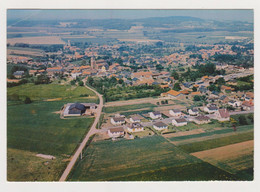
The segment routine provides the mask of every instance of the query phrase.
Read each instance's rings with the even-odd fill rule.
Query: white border
[[[41,8],[42,9],[102,9],[254,9],[255,45],[255,117],[259,117],[260,117],[258,99],[260,95],[259,92],[259,79],[258,74],[260,74],[259,51],[259,40],[258,35],[260,31],[258,22],[260,17],[259,11],[260,11],[259,3],[255,0],[219,0],[215,1],[209,0],[201,0],[197,1],[193,0],[183,0],[179,1],[167,0],[154,1],[150,0],[129,0],[123,2],[119,0],[61,0],[46,0],[42,1],[32,0],[6,0],[4,3],[3,0],[0,3],[0,39],[1,37],[0,51],[1,55],[0,60],[1,66],[0,75],[1,79],[0,83],[1,89],[0,111],[1,109],[0,148],[0,191],[54,191],[95,191],[149,191],[174,191],[178,190],[183,192],[190,191],[212,191],[210,192],[228,191],[232,190],[237,192],[252,191],[259,191],[259,163],[255,163],[255,178],[253,182],[166,182],[83,182],[69,182],[65,183],[51,182],[23,183],[25,182],[6,182],[6,85],[5,83],[6,77],[6,9],[10,8],[27,9]],[[259,162],[259,133],[258,128],[260,128],[259,120],[255,118],[255,162]]]

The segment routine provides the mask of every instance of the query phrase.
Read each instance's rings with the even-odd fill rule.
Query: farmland
[[[49,84],[34,85],[34,84],[27,83],[27,84],[22,85],[10,88],[8,88],[7,95],[8,96],[15,94],[22,98],[29,97],[33,100],[42,100],[58,98],[66,99],[77,98],[79,99],[80,96],[86,94],[90,96],[95,96],[94,92],[91,91],[84,87],[78,86],[79,87],[69,85]]]
[[[223,169],[233,174],[239,173],[239,175],[246,176],[250,178],[251,176],[245,173],[246,172],[243,173],[244,170],[247,170],[253,167],[253,149],[254,143],[252,140],[248,141],[247,141],[239,143],[213,149],[203,151],[194,153],[191,154],[221,169]]]
[[[253,132],[249,132],[247,133],[242,133],[234,135],[224,136],[223,136],[219,138],[210,139],[203,141],[199,141],[181,145],[179,145],[180,148],[185,151],[189,153],[206,150],[210,149],[227,145],[241,142],[251,140],[253,139]]]
[[[208,180],[220,179],[224,180],[229,179],[235,179],[232,175],[201,161],[198,159],[183,152],[160,136],[153,136],[140,139],[131,140],[107,141],[100,141],[92,143],[86,150],[84,154],[84,158],[76,165],[69,178],[72,181],[91,181],[126,180],[195,180],[203,179]],[[178,172],[184,172],[182,177],[177,177],[179,176]],[[192,169],[194,174],[188,174]],[[169,172],[173,172],[178,171],[175,173],[168,174]],[[208,166],[208,170],[207,170],[203,169]],[[209,173],[210,169],[214,174]],[[197,175],[200,170],[200,176]]]
[[[61,38],[57,36],[39,36],[35,37],[30,37],[14,38],[8,39],[7,42],[8,43],[12,45],[16,44],[17,43],[34,44],[48,44],[46,45],[53,44],[65,44],[65,42],[61,40]]]
[[[8,101],[7,112],[8,119],[7,122],[7,141],[8,153],[7,155],[10,161],[8,161],[8,180],[23,181],[30,181],[37,180],[43,181],[58,180],[62,172],[66,165],[65,159],[68,159],[92,124],[94,119],[95,118],[76,118],[60,119],[60,114],[55,112],[60,110],[63,105],[68,102],[72,102],[77,100],[86,102],[97,101],[97,99],[90,99],[82,97],[78,97],[82,94],[88,94],[94,96],[93,92],[84,87],[72,87],[70,86],[50,84],[46,85],[39,85],[28,84],[24,85],[18,86],[12,88],[8,88],[8,95],[17,94],[21,100],[25,96],[31,97],[33,101],[31,104],[21,104],[21,102],[14,104],[13,101]],[[56,156],[56,160],[48,160],[48,165],[45,165],[46,160],[34,156],[38,153]],[[52,101],[44,101],[49,99],[54,98]],[[59,97],[64,100],[54,99]]]

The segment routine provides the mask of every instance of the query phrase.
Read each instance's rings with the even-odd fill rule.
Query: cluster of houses
[[[178,109],[169,109],[169,113],[171,117],[164,119],[162,113],[158,111],[153,111],[148,113],[148,118],[150,118],[150,124],[145,123],[141,122],[141,119],[137,116],[132,116],[128,119],[124,116],[118,114],[118,115],[110,119],[111,124],[115,126],[115,128],[111,128],[108,130],[108,134],[111,138],[122,137],[124,136],[126,132],[130,133],[144,131],[144,126],[152,126],[156,130],[160,131],[168,129],[169,123],[166,122],[171,122],[172,125],[178,127],[182,126],[186,126],[189,122],[193,122],[197,124],[206,124],[211,122],[211,119],[215,119],[221,122],[230,121],[230,115],[228,110],[224,108],[219,109],[214,105],[209,105],[203,108],[204,114],[196,108],[190,108],[184,113]],[[205,115],[204,113],[208,113],[212,115]]]

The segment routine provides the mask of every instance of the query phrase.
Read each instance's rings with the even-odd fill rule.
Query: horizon
[[[212,9],[205,9],[179,10],[173,10],[155,9],[157,10],[149,9],[98,9],[62,9],[56,10],[58,9],[7,9],[7,20],[19,20],[17,19],[26,20],[65,20],[88,19],[130,19],[141,19],[155,17],[166,17],[179,16],[183,17],[185,16],[190,17],[194,17],[207,20],[228,21],[240,21],[254,23],[254,14],[253,9],[239,9],[235,10],[227,9],[218,9],[220,10]]]

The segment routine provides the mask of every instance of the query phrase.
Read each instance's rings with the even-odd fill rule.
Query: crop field
[[[23,101],[7,101],[7,137],[8,159],[8,180],[17,181],[31,181],[35,180],[42,181],[47,181],[58,180],[67,163],[63,161],[63,160],[68,158],[74,151],[81,140],[92,124],[94,119],[92,118],[78,118],[60,119],[60,114],[55,112],[60,110],[63,105],[68,102],[97,102],[98,99],[93,98],[94,93],[86,88],[84,87],[76,87],[52,84],[44,85],[25,84],[24,85],[8,88],[7,92],[8,98],[14,94],[18,95],[21,100],[23,97],[28,96],[34,101],[30,104],[23,104]],[[34,156],[38,153],[56,156],[56,160],[47,160]],[[82,94],[87,94],[92,95],[91,99],[84,97],[78,97]]]
[[[183,152],[160,136],[153,136],[140,139],[111,141],[112,140],[94,142],[85,150],[83,159],[77,163],[70,175],[68,180],[75,181],[97,181],[130,180],[198,180],[203,179],[208,180],[221,179],[225,180],[228,179],[232,179],[232,175],[221,170],[206,163],[204,163],[200,160]],[[208,166],[208,170],[204,168]]]
[[[156,105],[149,103],[143,103],[141,104],[126,105],[122,106],[108,107],[106,107],[104,108],[104,112],[109,113],[113,113],[121,111],[125,111],[138,109],[147,108],[151,108],[151,111],[153,107],[156,107]]]
[[[223,128],[219,130],[209,131],[198,134],[191,135],[187,135],[178,137],[173,137],[169,139],[172,141],[181,141],[191,139],[201,138],[215,135],[221,135],[230,133],[234,133],[235,134],[240,132],[251,131],[253,127],[251,126],[242,126],[238,128],[236,132],[231,128]]]
[[[47,45],[56,44],[65,44],[65,42],[58,36],[38,36],[36,37],[27,37],[17,38],[13,38],[7,39],[7,43],[11,43],[9,44],[13,45],[17,43],[34,44],[43,44]]]
[[[244,170],[252,169],[253,167],[253,158],[254,140],[249,140],[251,141],[247,141],[230,145],[225,146],[213,149],[203,151],[194,153],[191,154],[221,169],[223,169],[229,172],[229,173],[242,175],[245,179],[253,179],[252,174],[247,174]]]
[[[248,132],[244,133],[243,132],[233,135],[224,136],[217,138],[210,139],[202,141],[192,142],[186,144],[178,145],[181,149],[189,153],[192,153],[200,151],[207,150],[215,148],[220,147],[227,145],[238,143],[251,140],[255,137],[254,136],[253,132]]]
[[[42,100],[58,98],[66,99],[67,98],[79,98],[81,94],[82,95],[87,94],[90,96],[95,96],[95,93],[85,87],[81,86],[83,87],[77,86],[79,87],[68,85],[48,84],[44,84],[36,85],[27,83],[27,84],[22,85],[9,88],[8,88],[7,92],[7,96],[10,96],[14,94],[19,95],[19,97],[23,98],[27,97],[26,96],[31,98],[31,100]]]

